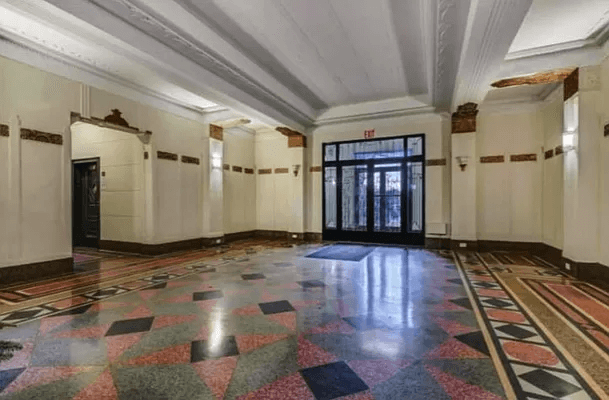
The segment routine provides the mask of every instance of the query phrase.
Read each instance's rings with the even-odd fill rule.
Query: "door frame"
[[[321,182],[322,200],[322,240],[362,242],[423,246],[425,239],[426,180],[425,159],[425,133],[418,133],[409,135],[391,136],[372,139],[364,139],[322,143],[322,178]],[[402,204],[401,210],[402,232],[397,233],[393,232],[355,231],[342,231],[342,178],[341,167],[353,165],[366,165],[368,173],[367,210],[368,227],[374,226],[373,182],[374,176],[374,164],[401,163],[402,186],[404,189],[401,196]],[[404,157],[379,159],[349,160],[340,161],[340,144],[389,140],[404,139]],[[422,183],[423,192],[422,197],[422,227],[420,232],[408,232],[408,223],[410,219],[410,204],[411,200],[410,191],[406,186],[409,181],[408,170],[407,166],[409,162],[421,162],[423,174]],[[336,167],[336,185],[337,229],[327,229],[325,225],[326,219],[326,194],[325,189],[326,167]],[[422,141],[422,154],[415,156],[407,156],[407,138],[420,137]],[[325,161],[326,146],[336,145],[336,161]]]
[[[97,192],[97,199],[99,204],[98,217],[98,228],[97,230],[98,234],[95,246],[93,247],[99,249],[99,243],[101,239],[101,164],[100,157],[90,157],[92,158],[72,159],[71,162],[71,197],[72,237],[72,248],[74,248],[74,179],[74,172],[76,165],[81,164],[95,163],[96,167],[99,189]]]

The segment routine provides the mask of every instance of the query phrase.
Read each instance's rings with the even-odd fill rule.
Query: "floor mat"
[[[305,256],[309,258],[326,259],[349,261],[354,261],[358,262],[362,260],[375,250],[375,247],[371,246],[347,245],[332,245],[323,248],[313,253]]]

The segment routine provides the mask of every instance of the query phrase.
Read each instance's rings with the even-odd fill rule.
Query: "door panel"
[[[367,231],[367,189],[367,178],[368,174],[366,165],[360,165],[356,166],[350,166],[342,167],[342,229],[349,231]]]
[[[73,246],[79,246],[96,248],[99,246],[100,230],[100,193],[99,170],[99,161],[94,160],[92,161],[77,161],[73,162]]]

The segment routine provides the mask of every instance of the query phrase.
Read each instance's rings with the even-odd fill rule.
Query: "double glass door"
[[[423,135],[358,142],[333,143],[324,145],[324,240],[346,240],[420,245],[424,243],[423,199],[424,191],[423,182],[424,138]]]

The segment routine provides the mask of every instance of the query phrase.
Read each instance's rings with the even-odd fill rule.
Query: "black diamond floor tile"
[[[199,301],[210,300],[214,299],[223,298],[223,294],[222,291],[207,291],[203,292],[197,292],[193,293],[193,301]]]
[[[167,287],[167,282],[163,282],[151,286],[144,289],[142,290],[150,290],[163,289]]]
[[[134,319],[129,320],[115,321],[110,327],[105,336],[113,336],[141,332],[145,332],[150,330],[154,319],[154,317],[148,317],[144,318]]]
[[[253,280],[264,279],[267,277],[263,274],[261,273],[255,273],[253,274],[242,274],[241,276],[243,280]]]
[[[322,281],[316,280],[307,280],[309,281],[305,281],[297,282],[304,288],[310,288],[325,287],[325,285]]]
[[[80,306],[60,313],[54,315],[54,316],[58,316],[77,315],[83,314],[86,312],[92,307],[92,304],[85,304],[87,305]]]
[[[525,339],[536,336],[538,335],[516,325],[510,325],[505,325],[494,329],[507,334],[519,339]]]
[[[286,312],[295,311],[292,305],[286,300],[271,302],[264,303],[260,303],[259,306],[262,312],[266,315],[281,313]]]
[[[538,369],[519,376],[520,378],[541,389],[557,398],[562,398],[583,390],[581,388],[572,384],[545,370]]]
[[[475,282],[474,281],[473,286],[484,288],[498,288],[499,286],[497,284],[488,282]]]
[[[490,354],[483,335],[481,331],[477,331],[469,333],[455,336],[456,339],[482,353],[490,357]]]
[[[301,373],[305,381],[315,396],[317,400],[329,400],[358,393],[370,389],[346,363],[343,361],[301,370]]]
[[[451,279],[447,280],[447,282],[459,285],[462,285],[462,280],[459,278],[455,279]]]
[[[458,298],[460,299],[456,299],[448,300],[452,303],[468,309],[473,310],[472,306],[468,298]]]
[[[22,310],[24,311],[20,311],[14,312],[6,316],[6,317],[2,320],[6,322],[17,321],[32,318],[38,315],[41,311],[39,310]]]
[[[228,337],[223,337],[219,343],[211,343],[208,341],[193,341],[191,347],[191,362],[193,363],[209,359],[233,356],[239,355],[237,344],[234,336],[226,336]]]
[[[17,368],[15,369],[10,369],[2,371],[0,371],[0,393],[23,372],[27,368]]]
[[[491,306],[499,308],[503,308],[513,306],[513,303],[506,301],[498,299],[492,298],[494,299],[487,299],[481,300],[483,304],[491,305]]]

